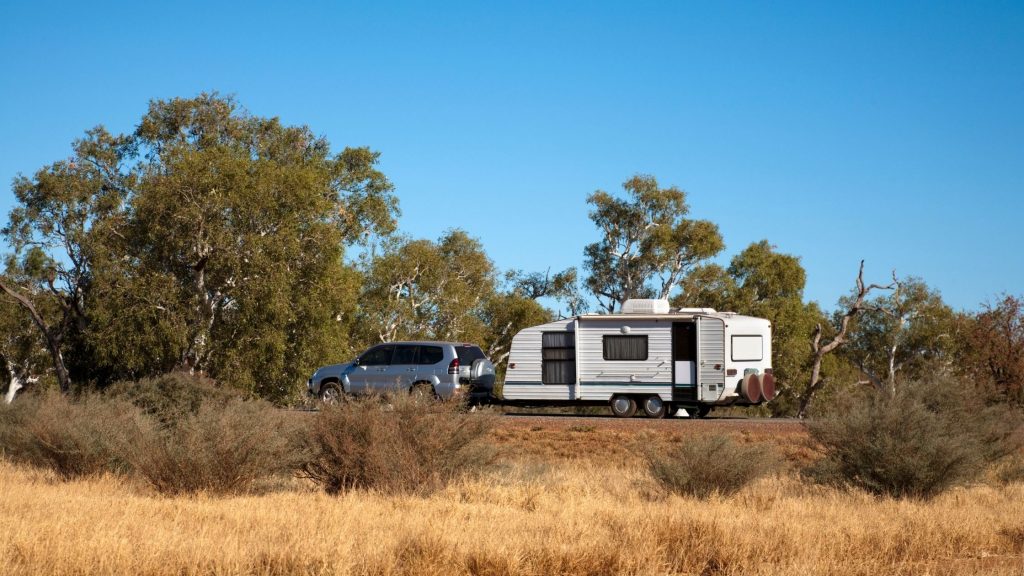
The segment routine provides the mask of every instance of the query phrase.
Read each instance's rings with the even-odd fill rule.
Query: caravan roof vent
[[[629,299],[622,305],[622,314],[666,314],[670,312],[670,307],[668,299]]]
[[[678,308],[674,312],[685,314],[711,314],[716,313],[716,310],[713,308]]]

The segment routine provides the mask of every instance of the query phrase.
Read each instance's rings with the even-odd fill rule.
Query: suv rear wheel
[[[437,398],[437,396],[432,385],[426,382],[419,382],[414,384],[410,389],[410,394],[414,399],[423,401],[428,400],[433,400]]]

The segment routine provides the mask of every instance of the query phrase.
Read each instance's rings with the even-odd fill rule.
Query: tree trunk
[[[818,323],[813,337],[811,345],[814,356],[810,380],[808,387],[800,397],[799,407],[797,417],[803,420],[807,415],[809,406],[814,396],[823,386],[825,381],[821,376],[821,365],[825,356],[842,346],[845,342],[851,319],[864,309],[864,302],[868,294],[874,289],[891,290],[894,285],[883,286],[875,284],[864,286],[863,277],[864,260],[860,264],[859,272],[856,280],[857,294],[855,301],[846,311],[841,319],[838,334],[828,343],[821,346],[822,326]]]
[[[44,320],[28,297],[15,290],[4,281],[0,279],[0,288],[18,302],[29,314],[33,322],[40,331],[44,338],[53,363],[55,372],[61,392],[67,394],[70,390],[70,381],[61,350],[63,338],[62,332],[51,328]]]

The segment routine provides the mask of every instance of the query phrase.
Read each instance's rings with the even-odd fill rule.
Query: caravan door
[[[672,322],[672,358],[673,380],[673,402],[681,404],[694,403],[698,401],[697,374],[697,331],[695,322]]]
[[[698,333],[698,385],[699,400],[703,402],[716,402],[724,392],[725,382],[725,325],[723,319],[707,317],[699,317],[697,321]]]

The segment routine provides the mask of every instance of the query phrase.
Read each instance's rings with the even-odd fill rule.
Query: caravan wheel
[[[698,419],[706,417],[711,411],[713,407],[706,405],[700,405],[695,407],[687,407],[687,411],[691,418]]]
[[[637,407],[635,400],[628,396],[614,396],[610,402],[611,411],[616,416],[626,418],[631,417],[636,413]]]
[[[658,419],[665,417],[667,410],[667,408],[660,396],[652,395],[643,400],[643,410],[648,417]]]

